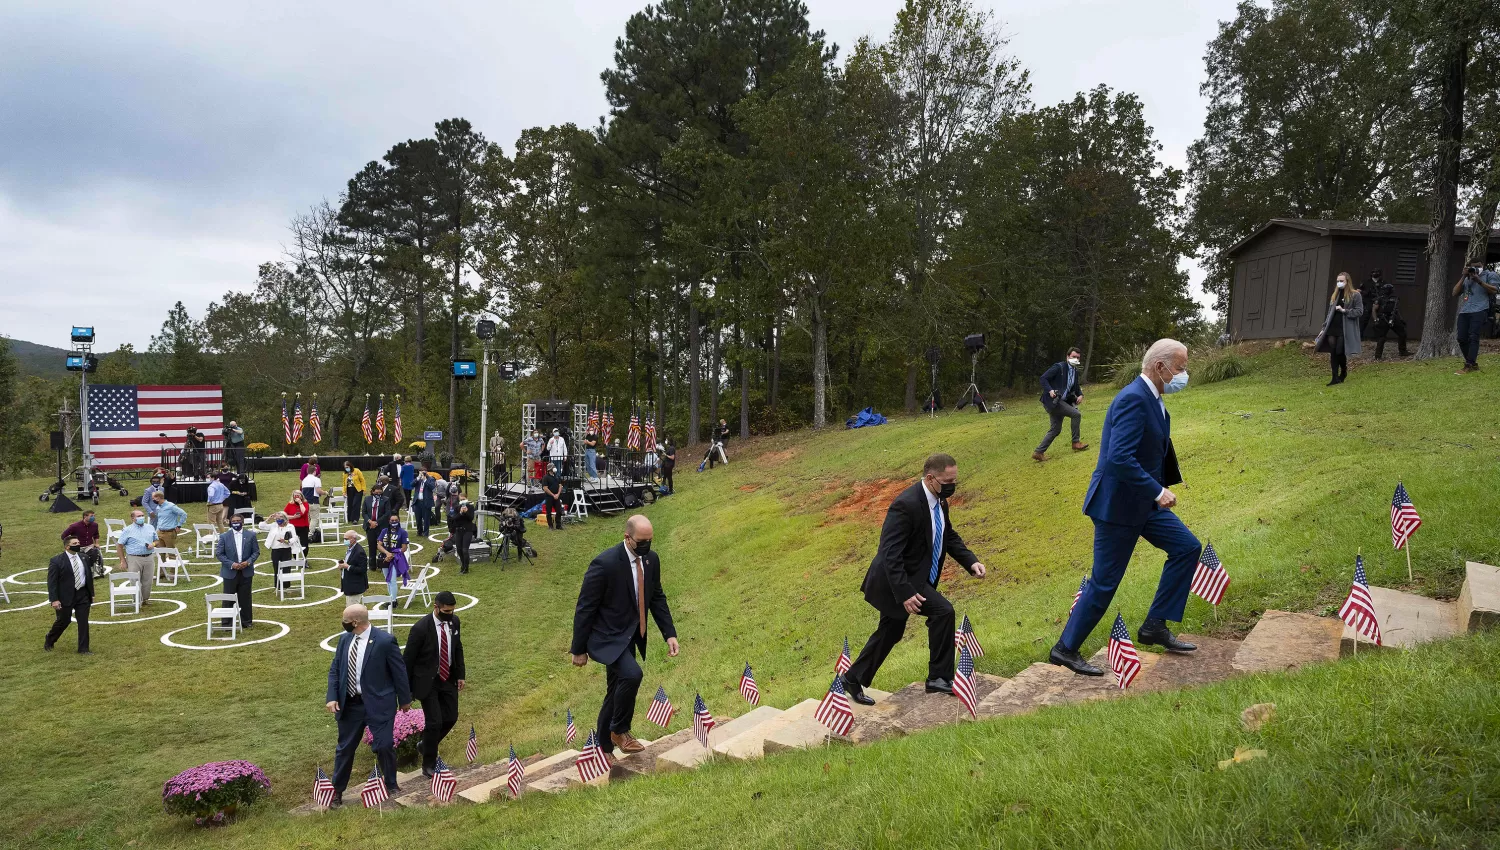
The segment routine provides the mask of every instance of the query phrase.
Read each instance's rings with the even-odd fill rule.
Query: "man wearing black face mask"
[[[45,637],[44,650],[51,651],[55,643],[74,618],[78,624],[78,654],[89,655],[89,611],[94,595],[94,576],[81,555],[82,548],[78,538],[70,537],[65,542],[65,551],[52,557],[49,562],[47,575],[48,599],[56,613],[55,621]]]
[[[955,615],[952,605],[937,590],[944,556],[951,557],[970,574],[982,579],[987,572],[951,525],[947,500],[955,492],[957,478],[956,459],[938,452],[925,460],[922,479],[901,493],[889,507],[881,533],[878,550],[861,585],[866,601],[880,612],[879,625],[843,678],[846,691],[854,702],[869,705],[875,701],[864,692],[890,651],[902,638],[910,614],[926,616],[929,634],[929,664],[926,693],[953,693]]]
[[[457,722],[459,692],[465,688],[465,667],[459,620],[454,612],[456,603],[454,595],[447,590],[436,593],[433,615],[423,618],[413,625],[403,655],[408,672],[412,697],[421,702],[424,718],[424,729],[420,746],[423,775],[430,777],[434,771],[440,743]]]

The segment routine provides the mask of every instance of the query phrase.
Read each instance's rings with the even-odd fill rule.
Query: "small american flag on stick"
[[[1118,686],[1122,690],[1127,689],[1141,669],[1141,662],[1121,615],[1117,613],[1117,617],[1112,628],[1108,648],[1108,656],[1111,668],[1115,674]]]
[[[1190,589],[1192,593],[1213,605],[1218,605],[1231,581],[1210,542],[1204,548],[1197,565]]]
[[[525,777],[525,769],[517,757],[512,744],[509,750],[507,787],[513,799],[520,796]]]
[[[1086,575],[1085,577],[1081,579],[1079,587],[1074,596],[1070,605],[1069,613],[1070,617],[1086,588],[1088,579]]]
[[[447,803],[452,801],[456,791],[456,779],[452,771],[439,755],[436,760],[436,765],[431,779],[430,788],[433,797],[440,802]]]
[[[318,765],[313,790],[315,804],[323,809],[331,806],[336,795],[336,790],[323,770]]]
[[[836,676],[842,676],[852,665],[852,661],[847,636],[845,636],[841,653],[836,662],[835,669]]]
[[[707,749],[708,741],[709,734],[715,725],[715,720],[707,709],[700,693],[695,695],[693,726],[694,737]]]
[[[577,758],[576,765],[581,781],[586,783],[594,780],[609,773],[610,769],[610,763],[609,758],[600,744],[597,732],[591,731],[583,750]]]
[[[665,693],[664,686],[660,686],[650,705],[647,717],[650,722],[664,729],[669,725],[675,713],[675,709]]]
[[[829,728],[834,735],[846,736],[853,722],[853,711],[840,676],[835,676],[829,689],[815,711],[815,718]]]
[[[754,679],[751,666],[746,662],[739,684],[739,690],[743,697],[753,706],[758,706],[760,699],[758,687]]]
[[[983,657],[984,653],[970,622],[969,618],[965,615],[960,626],[955,633],[955,647],[966,647],[973,658]]]
[[[577,730],[570,709],[567,709],[565,738],[566,742],[570,744],[576,740],[577,734]]]
[[[1422,521],[1415,509],[1403,484],[1398,482],[1393,498],[1391,509],[1392,539],[1394,549],[1399,550],[1405,547],[1410,537],[1420,526]]]
[[[380,803],[390,798],[384,782],[379,772],[378,766],[372,768],[371,774],[364,785],[361,792],[361,799],[365,808],[378,807]]]
[[[1374,608],[1361,556],[1357,555],[1355,572],[1351,589],[1339,612],[1340,619],[1373,642],[1376,646],[1382,645],[1381,632],[1377,615]]]
[[[472,764],[478,759],[478,749],[476,732],[474,727],[471,723],[471,730],[466,745],[466,758],[468,763]]]
[[[973,717],[977,719],[976,696],[974,685],[974,665],[973,656],[969,653],[967,645],[959,648],[959,656],[952,685],[953,694],[960,700]]]

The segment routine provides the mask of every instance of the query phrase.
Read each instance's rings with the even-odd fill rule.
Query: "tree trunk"
[[[426,306],[422,280],[418,277],[414,277],[414,291],[416,308],[414,365],[418,376],[424,374],[422,370],[423,365],[425,342]],[[415,384],[417,388],[414,400],[418,405],[422,404],[422,383],[419,379]]]
[[[748,439],[750,434],[749,393],[749,376],[748,359],[745,354],[743,345],[740,345],[739,362],[740,406],[740,440]],[[742,330],[737,326],[736,331],[737,342],[742,340]]]
[[[711,340],[712,358],[710,378],[711,382],[710,410],[709,415],[711,427],[716,426],[720,417],[719,410],[723,347],[720,331],[717,327],[714,327]]]
[[[1415,358],[1421,360],[1452,355],[1456,350],[1454,329],[1447,320],[1448,293],[1453,283],[1449,278],[1449,264],[1454,238],[1462,138],[1466,64],[1468,56],[1467,34],[1455,34],[1455,39],[1444,62],[1441,98],[1441,117],[1433,197],[1433,215],[1427,250],[1429,264],[1427,298],[1421,339]]]
[[[780,368],[781,335],[777,326],[773,323],[772,330],[772,358],[770,375],[769,398],[769,407],[772,412],[776,411],[778,403]]]
[[[919,367],[916,362],[910,362],[907,369],[904,406],[907,413],[914,413],[917,408],[916,390]]]
[[[459,352],[461,306],[461,234],[453,261],[453,290],[452,317],[450,339],[450,359],[456,359]],[[456,459],[460,442],[457,414],[457,392],[458,380],[449,368],[448,426],[450,450]]]
[[[702,345],[698,304],[698,283],[695,279],[690,285],[688,310],[689,352],[688,374],[689,380],[689,416],[687,446],[691,448],[697,444],[700,438],[700,410]]]
[[[1086,348],[1079,380],[1080,385],[1087,383],[1089,372],[1092,362],[1092,357],[1098,321],[1098,300],[1096,292],[1091,304]]]
[[[827,338],[826,322],[820,305],[814,304],[811,309],[813,353],[812,373],[813,385],[813,429],[823,429],[827,424],[826,410],[828,373]]]

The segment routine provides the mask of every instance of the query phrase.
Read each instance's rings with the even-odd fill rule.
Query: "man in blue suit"
[[[429,476],[424,468],[415,475],[411,492],[411,499],[412,511],[414,515],[417,535],[423,537],[428,537],[430,533],[431,516],[434,500],[433,479]]]
[[[1058,642],[1050,651],[1050,662],[1084,675],[1100,676],[1104,671],[1084,660],[1079,650],[1108,608],[1140,537],[1168,554],[1153,604],[1138,632],[1139,643],[1158,645],[1173,653],[1193,652],[1197,646],[1177,639],[1166,626],[1166,621],[1180,621],[1201,549],[1199,542],[1171,509],[1178,501],[1169,487],[1182,482],[1170,436],[1170,418],[1161,397],[1187,387],[1187,347],[1172,339],[1162,339],[1150,346],[1143,360],[1141,375],[1115,396],[1103,423],[1098,461],[1085,498],[1084,511],[1095,524],[1093,571]]]
[[[370,730],[378,764],[389,793],[393,796],[398,793],[393,737],[395,713],[399,704],[401,710],[409,710],[411,699],[407,669],[395,637],[370,626],[367,607],[357,604],[346,607],[341,621],[346,634],[341,637],[328,673],[326,708],[337,717],[338,737],[332,782],[336,792],[333,807],[341,806],[343,792],[350,778],[354,756],[367,726]]]
[[[254,531],[243,528],[243,517],[237,515],[230,520],[230,528],[219,536],[215,545],[215,554],[221,565],[220,575],[223,582],[223,593],[237,595],[241,616],[241,626],[247,630],[253,626],[252,591],[255,564],[259,553],[257,536]]]

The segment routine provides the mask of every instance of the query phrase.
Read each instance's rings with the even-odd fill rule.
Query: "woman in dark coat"
[[[1316,351],[1329,352],[1332,378],[1327,386],[1343,383],[1347,376],[1348,357],[1362,355],[1362,345],[1360,331],[1360,319],[1364,311],[1362,295],[1352,286],[1352,279],[1347,272],[1340,272],[1337,277],[1323,328],[1318,337]]]

